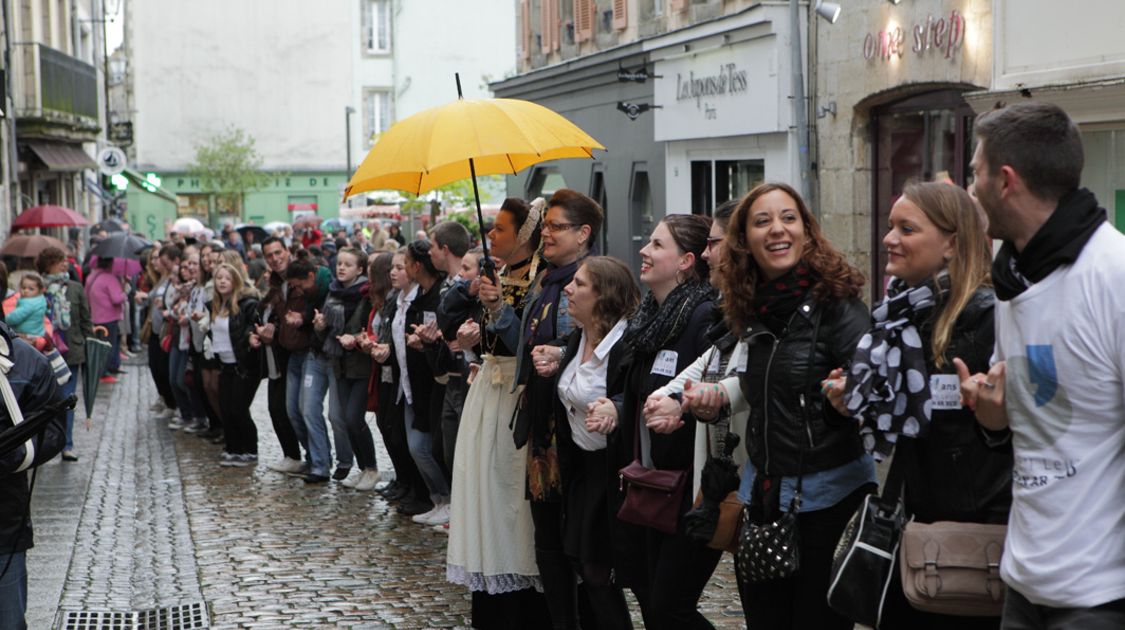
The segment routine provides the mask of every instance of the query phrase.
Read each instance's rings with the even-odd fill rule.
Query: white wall
[[[398,93],[395,112],[399,120],[419,111],[455,100],[457,96],[454,73],[459,72],[465,98],[486,98],[491,96],[486,83],[514,75],[516,63],[516,0],[444,0],[431,2],[395,1],[395,78]]]
[[[783,182],[795,184],[797,175],[794,171],[791,161],[790,134],[786,133],[763,134],[666,142],[665,146],[666,152],[666,208],[668,214],[691,213],[692,201],[691,161],[696,160],[764,160],[764,182]]]
[[[136,111],[134,121],[137,164],[143,169],[182,170],[194,157],[194,146],[229,125],[239,126],[255,138],[266,169],[293,170],[343,170],[345,163],[344,110],[352,102],[354,53],[359,37],[349,2],[310,3],[299,0],[271,0],[267,3],[211,0],[145,0],[132,2],[131,49]]]
[[[1120,0],[1082,0],[1078,2],[1063,3],[1058,0],[994,0],[996,53],[994,59],[994,89],[1000,90],[1119,77],[1125,74],[1125,4]]]

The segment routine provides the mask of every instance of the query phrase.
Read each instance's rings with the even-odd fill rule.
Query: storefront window
[[[691,161],[692,187],[692,214],[711,215],[715,207],[729,200],[739,198],[764,181],[764,160],[719,160],[715,161]]]
[[[872,116],[875,138],[874,217],[871,239],[872,263],[872,300],[882,298],[885,281],[886,253],[881,241],[889,228],[889,212],[909,181],[947,181],[962,187],[966,185],[972,149],[971,135],[973,112],[957,91],[941,91],[917,96],[875,109]]]

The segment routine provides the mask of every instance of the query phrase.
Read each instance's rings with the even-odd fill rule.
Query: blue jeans
[[[111,344],[111,350],[108,359],[102,374],[103,377],[111,371],[119,370],[121,365],[120,348],[119,321],[102,323],[95,323],[96,326],[104,326],[108,331],[109,336],[106,340]]]
[[[432,451],[432,437],[430,433],[417,430],[413,427],[414,415],[413,405],[404,401],[404,419],[407,437],[408,449],[430,493],[431,500],[435,505],[449,503],[450,497],[450,487],[442,470]]]
[[[343,377],[337,378],[333,373],[330,378],[329,403],[329,417],[335,433],[337,426],[343,426],[346,432],[348,443],[354,453],[357,462],[362,470],[376,469],[376,452],[370,429],[366,423],[368,379],[351,379]],[[337,454],[339,458],[340,442],[337,437]]]
[[[304,449],[311,464],[311,454],[309,450],[308,434],[301,408],[301,398],[303,390],[303,375],[308,352],[296,352],[290,354],[286,369],[286,398],[285,402],[287,413],[300,444]]]
[[[70,366],[71,375],[69,380],[61,386],[64,397],[75,393],[80,376],[81,365]],[[67,410],[66,425],[66,444],[63,451],[72,451],[74,447],[73,439],[74,409]]]
[[[0,580],[0,629],[7,630],[27,630],[25,616],[27,605],[27,585],[26,552],[22,551],[10,555],[6,554],[0,555],[0,572],[11,561],[6,572]]]
[[[329,385],[331,366],[330,360],[310,352],[306,358],[300,390],[300,407],[308,434],[308,448],[311,455],[311,474],[328,476],[331,461],[331,450],[324,415],[324,403]],[[351,468],[353,457],[345,426],[337,426],[333,422],[333,431],[336,447],[338,467]]]
[[[197,392],[187,386],[185,379],[185,373],[189,366],[189,350],[182,350],[174,343],[171,349],[169,362],[170,382],[173,394],[177,404],[177,408],[183,421],[190,421],[196,418],[203,418],[205,413]]]

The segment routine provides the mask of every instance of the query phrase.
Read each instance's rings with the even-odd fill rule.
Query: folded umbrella
[[[91,254],[102,258],[125,258],[140,259],[140,251],[153,245],[152,243],[142,238],[123,232],[116,232],[110,234],[102,240],[92,249]]]
[[[84,403],[87,420],[87,428],[92,421],[94,405],[100,378],[112,351],[112,345],[107,341],[94,337],[88,337],[85,341],[86,361],[82,372],[83,378],[82,384]]]
[[[723,453],[718,457],[710,457],[701,470],[700,489],[701,499],[699,504],[684,515],[683,527],[686,535],[702,544],[706,544],[714,537],[720,513],[720,504],[729,493],[738,489],[741,481],[732,457],[734,450],[740,442],[740,435],[729,433],[725,436]]]

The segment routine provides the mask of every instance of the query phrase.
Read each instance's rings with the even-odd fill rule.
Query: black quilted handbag
[[[796,572],[800,564],[800,557],[797,518],[800,502],[799,490],[790,504],[789,511],[770,523],[755,524],[750,521],[749,506],[744,507],[743,522],[737,554],[739,570],[745,580],[750,583],[756,583],[785,578]]]

